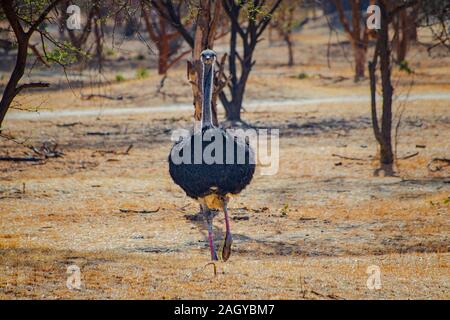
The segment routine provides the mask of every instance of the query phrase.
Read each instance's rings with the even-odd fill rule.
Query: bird
[[[203,215],[207,224],[211,261],[219,260],[214,244],[213,229],[213,219],[217,210],[223,210],[226,230],[222,252],[222,260],[227,261],[231,254],[232,238],[228,210],[228,204],[232,196],[240,193],[252,180],[255,170],[254,152],[248,142],[233,135],[222,128],[216,127],[212,121],[211,97],[213,88],[214,68],[217,56],[213,50],[207,49],[201,52],[200,58],[202,69],[201,87],[202,107],[201,123],[199,129],[182,138],[173,145],[169,155],[169,172],[172,179],[189,197],[198,201],[200,205],[200,211]]]

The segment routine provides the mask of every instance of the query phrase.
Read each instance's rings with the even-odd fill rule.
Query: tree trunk
[[[250,71],[250,68],[248,68],[243,70],[243,74],[239,82],[233,88],[230,93],[231,93],[231,102],[225,101],[224,105],[226,113],[226,120],[233,122],[241,122],[241,112],[244,96],[246,84]]]
[[[194,99],[193,103],[195,108],[194,117],[197,121],[200,121],[202,110],[202,100],[200,88],[201,88],[201,79],[202,71],[200,59],[201,52],[206,49],[213,49],[213,45],[217,26],[217,20],[219,17],[221,9],[221,5],[220,1],[216,1],[213,16],[211,16],[211,10],[212,2],[209,0],[201,0],[199,4],[194,41],[194,45],[192,53],[192,63],[188,65],[188,77],[192,84],[192,88]],[[218,125],[217,110],[217,101],[212,100],[212,120],[214,125]]]
[[[219,97],[225,109],[226,120],[234,122],[241,121],[240,114],[241,114],[240,109],[241,109],[242,99],[237,99],[238,76],[237,73],[237,39],[238,27],[232,22],[230,32],[230,51],[229,58],[230,84],[229,86],[231,98],[232,99],[228,100],[224,92],[220,93]],[[233,7],[232,8],[234,16],[239,16],[239,8]]]
[[[0,131],[1,129],[1,125],[5,117],[10,105],[15,97],[17,93],[16,92],[17,85],[24,73],[26,65],[27,55],[27,51],[29,38],[25,36],[21,39],[18,39],[18,49],[15,66],[10,78],[7,84],[3,93],[2,98],[0,102]]]
[[[394,174],[393,168],[394,158],[391,135],[392,127],[392,103],[393,89],[391,81],[391,53],[389,39],[389,24],[390,22],[385,3],[384,1],[379,1],[382,15],[381,24],[381,28],[377,33],[377,40],[373,58],[369,63],[369,71],[371,102],[371,111],[372,125],[375,138],[379,145],[379,154],[380,168],[373,173],[377,176],[381,170],[385,172],[385,176],[389,176]],[[382,91],[382,104],[381,127],[380,129],[377,113],[376,92],[376,70],[379,59]]]
[[[352,44],[355,66],[355,70],[354,81],[357,82],[363,78],[365,70],[368,38],[368,32],[366,27],[361,28],[361,13],[360,8],[361,0],[351,0],[350,3],[352,13],[351,20],[351,25],[346,17],[343,2],[343,0],[333,0],[339,16],[340,21]]]
[[[101,13],[101,9],[97,3],[96,3],[94,7],[95,16],[94,23],[95,48],[96,55],[97,59],[98,67],[99,72],[101,73],[103,69],[103,44],[104,38],[102,17]]]
[[[353,44],[353,49],[355,65],[355,72],[354,81],[357,82],[364,78],[365,74],[366,58],[366,50],[362,45],[355,42],[354,46]]]
[[[49,13],[61,0],[54,0],[41,12],[39,16],[31,25],[27,32],[25,32],[20,22],[19,18],[13,5],[13,1],[7,1],[5,0],[0,2],[0,6],[13,31],[16,38],[18,48],[15,66],[13,71],[2,95],[0,102],[0,128],[8,110],[14,98],[20,91],[22,89],[26,87],[44,87],[49,86],[33,83],[21,86],[17,86],[25,71],[27,59],[27,50],[29,45],[29,41],[32,34],[42,24]]]
[[[158,47],[158,71],[159,75],[166,74],[168,65],[169,57],[170,53],[169,40],[166,28],[166,22],[162,19],[160,17],[159,21],[160,29],[160,37]]]
[[[411,13],[407,14],[406,20],[407,19],[406,23],[407,27],[407,31],[409,40],[414,42],[418,40],[417,23],[418,14],[419,10],[418,5],[416,5],[411,9]]]
[[[227,120],[234,122],[241,121],[240,116],[247,81],[250,73],[255,63],[253,59],[253,54],[260,37],[271,20],[271,16],[280,5],[282,0],[278,0],[274,2],[272,7],[268,12],[264,19],[258,22],[257,19],[257,13],[260,8],[262,2],[256,1],[251,2],[258,10],[254,10],[247,15],[248,22],[246,26],[242,26],[242,22],[239,18],[241,10],[243,7],[240,2],[223,0],[223,8],[231,21],[230,38],[229,44],[230,46],[229,62],[230,80],[228,87],[230,91],[231,99],[228,100],[225,94],[221,93],[220,98],[222,103],[225,107]],[[237,43],[238,35],[242,42],[242,54],[237,51]],[[238,76],[238,70],[237,66],[238,62],[240,66]]]
[[[413,27],[408,25],[406,10],[401,10],[398,16],[396,24],[397,39],[396,44],[397,62],[400,63],[406,59],[406,57],[410,35],[410,31],[408,29]]]
[[[240,104],[236,103],[230,103],[225,107],[226,115],[226,119],[229,121],[233,122],[237,122],[241,121],[241,109]]]
[[[24,73],[27,59],[27,52],[30,36],[23,31],[18,18],[15,12],[11,1],[6,1],[1,3],[3,11],[7,18],[9,23],[12,27],[15,35],[18,47],[17,55],[15,65],[11,75],[3,93],[2,98],[0,101],[0,129],[7,112],[14,98],[18,94],[17,85]]]
[[[386,7],[382,0],[380,2],[380,8],[382,12],[381,27],[379,31],[379,49],[381,78],[383,102],[382,107],[382,121],[381,134],[382,142],[380,146],[380,163],[383,165],[392,165],[394,161],[392,146],[391,132],[392,126],[392,98],[394,90],[391,81],[391,59],[390,57],[391,53],[389,43],[389,25]]]
[[[288,51],[288,66],[290,67],[294,65],[294,59],[293,46],[293,42],[292,42],[290,34],[288,32],[285,37],[285,41],[287,45]]]

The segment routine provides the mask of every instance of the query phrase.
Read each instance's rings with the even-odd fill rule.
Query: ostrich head
[[[202,50],[201,56],[201,60],[203,64],[212,64],[215,62],[216,58],[216,54],[213,50],[207,49],[203,51]]]

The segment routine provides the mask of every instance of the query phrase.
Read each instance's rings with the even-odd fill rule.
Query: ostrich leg
[[[225,218],[226,230],[226,234],[224,243],[222,251],[222,257],[223,261],[227,261],[229,258],[231,254],[232,237],[231,235],[229,219],[227,206],[228,202],[228,199],[225,199],[224,202],[223,207]]]
[[[211,255],[211,260],[215,261],[219,260],[218,259],[215,248],[213,238],[213,219],[214,215],[212,211],[205,205],[201,203],[201,209],[204,215],[205,219],[207,223],[208,231],[208,237]]]

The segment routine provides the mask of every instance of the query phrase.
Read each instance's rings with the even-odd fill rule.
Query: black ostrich
[[[169,171],[173,181],[183,189],[188,196],[198,201],[202,212],[206,220],[208,228],[208,236],[212,260],[218,260],[213,241],[212,226],[214,214],[213,209],[223,209],[225,217],[226,234],[222,252],[222,260],[227,261],[231,253],[232,238],[227,208],[227,204],[231,196],[239,193],[251,182],[255,169],[254,154],[248,143],[231,135],[224,130],[216,127],[212,124],[211,100],[216,54],[211,50],[204,50],[201,54],[201,60],[203,69],[202,86],[202,112],[201,129],[175,143],[169,156]],[[174,161],[174,155],[184,159],[182,161]],[[205,154],[213,156],[208,158]]]

